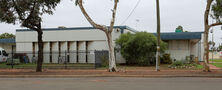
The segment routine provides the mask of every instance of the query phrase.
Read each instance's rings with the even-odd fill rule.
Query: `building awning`
[[[0,39],[0,43],[16,43],[15,39],[13,38],[9,38],[11,39]]]
[[[201,39],[202,35],[203,32],[171,32],[167,33],[161,33],[161,40],[186,40],[197,39]],[[156,36],[158,34],[154,33],[152,33]]]

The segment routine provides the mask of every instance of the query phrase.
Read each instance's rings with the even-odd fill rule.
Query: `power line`
[[[135,10],[138,6],[141,1],[142,0],[138,0],[135,6],[128,16],[121,24],[122,25],[128,20]]]

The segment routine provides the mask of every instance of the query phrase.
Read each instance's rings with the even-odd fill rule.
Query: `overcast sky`
[[[204,16],[204,12],[206,5],[206,0],[160,0],[161,18],[161,32],[174,32],[176,27],[179,25],[183,26],[184,30],[191,32],[200,31],[204,31],[204,21],[203,23]],[[126,25],[139,31],[156,32],[156,5],[155,0],[141,0],[138,6],[126,22],[124,24],[123,22],[129,15],[139,0],[120,0],[118,8],[116,21],[115,25]],[[54,28],[59,26],[72,27],[81,27],[90,26],[90,25],[82,14],[80,10],[74,3],[75,0],[71,1],[72,0],[61,0],[63,1],[59,4],[54,13],[55,14],[50,16],[45,14],[43,17],[43,28]],[[100,24],[109,25],[111,18],[111,10],[113,7],[113,2],[110,0],[84,0],[84,4],[88,13],[96,22]],[[8,32],[11,33],[15,33],[15,29],[22,28],[18,25],[9,25],[4,23],[0,23],[0,33]],[[220,39],[222,36],[222,31],[220,27],[214,27],[215,39],[218,43],[222,43],[222,39]],[[211,33],[210,36],[211,39]]]

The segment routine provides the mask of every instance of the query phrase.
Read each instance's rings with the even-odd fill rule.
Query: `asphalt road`
[[[96,77],[94,77],[89,78],[0,78],[0,90],[222,90],[222,78],[131,78],[111,77],[100,77],[102,78]]]

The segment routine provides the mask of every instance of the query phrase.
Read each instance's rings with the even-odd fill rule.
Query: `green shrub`
[[[160,60],[161,64],[172,64],[172,60],[170,56],[170,54],[163,54],[161,58],[160,56]]]
[[[177,66],[181,66],[185,64],[183,61],[176,61],[171,64],[172,67]]]
[[[152,65],[153,63],[153,57],[154,57],[156,53],[157,39],[153,34],[145,32],[138,32],[135,34],[131,34],[129,33],[121,35],[119,39],[116,40],[116,44],[121,46],[121,52],[122,56],[126,59],[126,64],[135,65]],[[166,50],[167,44],[162,41],[161,42],[161,52],[164,52]]]
[[[172,63],[169,67],[170,68],[175,68],[188,69],[202,69],[203,67],[203,66],[198,64],[192,63],[189,64],[185,62],[187,61],[176,61]]]

